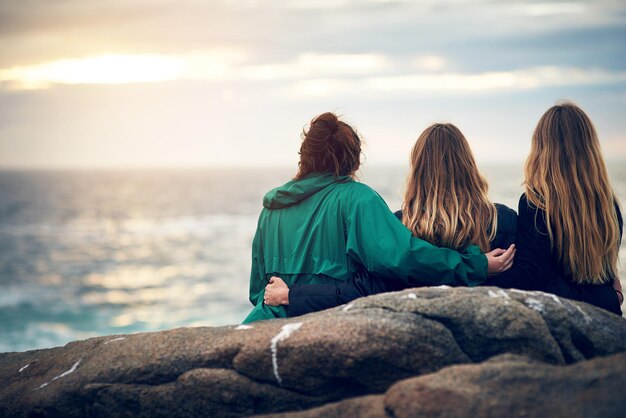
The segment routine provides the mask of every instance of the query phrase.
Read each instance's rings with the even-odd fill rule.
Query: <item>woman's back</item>
[[[263,202],[264,208],[260,214],[258,223],[260,244],[263,244],[263,252],[259,252],[258,256],[264,255],[261,261],[268,272],[279,271],[284,275],[305,274],[313,274],[347,280],[355,270],[346,256],[347,240],[343,233],[349,220],[341,207],[350,200],[366,199],[374,192],[363,187],[348,176],[335,177],[332,173],[310,175],[299,181],[292,181],[267,193]],[[317,254],[309,258],[308,254]],[[334,245],[327,245],[330,240]]]
[[[621,315],[621,311],[616,293],[611,282],[596,284],[577,283],[564,266],[562,261],[550,241],[546,222],[545,212],[528,202],[525,194],[520,197],[518,212],[518,229],[516,245],[517,249],[516,258],[513,268],[495,277],[489,278],[486,284],[501,287],[543,291],[567,298],[586,302],[598,306],[615,313]],[[615,205],[619,221],[619,230],[623,227],[622,218],[617,205]]]
[[[525,181],[526,193],[520,197],[516,261],[512,269],[498,277],[491,278],[488,283],[497,286],[546,291],[569,298],[586,301],[621,315],[617,295],[612,286],[617,277],[617,255],[621,239],[622,221],[618,205],[610,185],[594,127],[587,115],[575,105],[567,103],[551,107],[541,118],[533,135],[530,154],[525,166]]]
[[[531,151],[525,164],[525,180],[526,198],[531,205],[543,211],[545,227],[553,249],[561,265],[575,284],[599,284],[611,282],[617,273],[617,257],[621,235],[618,225],[615,195],[611,187],[595,129],[590,119],[580,108],[569,102],[554,106],[546,111],[539,121],[532,138]]]

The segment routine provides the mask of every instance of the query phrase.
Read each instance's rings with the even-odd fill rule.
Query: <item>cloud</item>
[[[242,68],[238,75],[241,79],[266,80],[319,77],[329,76],[356,75],[370,74],[383,71],[390,66],[389,59],[381,54],[330,54],[306,53],[298,56],[295,61],[291,62],[262,65],[253,65]]]
[[[504,93],[560,86],[574,86],[626,84],[626,72],[614,72],[601,69],[565,68],[557,67],[535,67],[509,71],[494,71],[478,73],[454,73],[450,72],[438,73],[417,73],[413,74],[376,77],[367,77],[360,79],[335,79],[329,78],[300,81],[292,84],[289,92],[291,96],[304,99],[308,96],[317,97],[340,97],[347,94],[386,93],[406,94],[414,96],[425,94],[450,95],[472,93],[476,94],[495,93]]]
[[[448,67],[446,58],[439,55],[424,55],[413,58],[407,67],[406,60],[380,54],[336,54],[304,53],[288,61],[260,64],[253,61],[248,51],[234,48],[223,48],[191,54],[173,55],[140,54],[134,55],[107,55],[61,60],[29,66],[0,69],[0,84],[9,89],[43,89],[64,84],[122,84],[187,80],[211,83],[230,82],[263,83],[273,82],[290,85],[287,96],[302,97],[333,97],[347,93],[372,92],[419,94],[432,92],[450,94],[504,92],[537,89],[547,87],[622,84],[626,83],[626,71],[614,71],[598,68],[543,66],[497,71],[469,72],[443,70]]]
[[[455,73],[421,74],[370,78],[365,83],[373,90],[379,90],[388,92],[397,91],[471,92],[492,91],[505,91],[525,90],[556,86],[571,85],[596,85],[618,83],[626,83],[626,72],[613,72],[600,69],[592,69],[549,67],[538,67],[509,71],[493,71],[474,74]]]
[[[4,68],[90,55],[119,54],[185,54],[219,46],[244,48],[254,52],[260,63],[264,60],[290,59],[305,51],[339,54],[397,52],[409,55],[423,54],[425,49],[438,56],[460,46],[477,56],[497,40],[505,41],[543,35],[541,50],[554,48],[551,34],[560,31],[607,27],[624,27],[626,4],[617,0],[607,0],[556,2],[546,1],[433,0],[411,1],[359,0],[214,0],[210,1],[184,0],[175,2],[163,0],[109,0],[105,2],[74,0],[5,0],[0,3],[0,34],[4,43],[0,53],[0,66]]]
[[[225,81],[238,78],[235,74],[237,68],[249,61],[249,53],[243,49],[239,48],[217,48],[207,51],[173,56],[183,64],[184,70],[178,75],[178,79],[216,81]]]
[[[337,79],[313,79],[295,82],[289,90],[289,94],[295,98],[312,97],[331,97],[344,94],[346,92],[354,90],[356,86],[354,83],[347,80]]]
[[[301,54],[292,61],[264,64],[256,64],[249,61],[248,55],[244,50],[223,48],[199,53],[176,55],[139,54],[90,56],[77,59],[66,59],[33,65],[0,69],[0,83],[11,89],[43,89],[50,88],[57,84],[116,84],[187,80],[215,82],[226,81],[259,81],[305,79],[325,77],[358,76],[377,74],[384,71],[390,64],[386,56],[375,54],[325,54],[309,53]]]
[[[242,50],[221,48],[201,53],[182,55],[136,54],[109,54],[70,59],[64,59],[27,66],[22,66],[0,69],[0,85],[11,90],[31,90],[52,88],[56,85],[75,84],[121,84],[171,81],[185,79],[214,81],[229,80],[232,76],[231,72],[236,65],[246,60],[246,54]]]
[[[569,14],[579,14],[584,13],[587,9],[585,4],[578,2],[548,2],[544,3],[534,3],[523,6],[525,14],[529,16],[547,16]]]
[[[104,55],[80,59],[65,59],[33,66],[17,67],[0,70],[0,83],[4,82],[12,89],[41,89],[48,88],[56,84],[121,84],[139,82],[156,82],[173,80],[178,78],[182,75],[184,68],[184,63],[174,58],[156,55]]]
[[[424,71],[441,71],[446,67],[447,63],[445,58],[441,56],[435,55],[422,55],[424,56],[419,56],[412,59],[411,64],[414,69]]]

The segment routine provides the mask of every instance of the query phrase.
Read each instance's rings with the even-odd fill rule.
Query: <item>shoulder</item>
[[[498,224],[498,230],[509,231],[515,231],[517,227],[517,214],[514,210],[503,204],[495,203],[496,208],[497,212]]]
[[[517,212],[514,210],[503,204],[498,203],[494,203],[499,217],[501,217],[509,219],[516,219],[517,217]]]
[[[529,230],[534,230],[543,235],[549,234],[548,233],[546,218],[546,214],[544,210],[539,208],[529,201],[525,193],[520,198],[518,208],[518,223],[522,229]]]
[[[518,211],[521,211],[522,208],[526,209],[527,208],[530,206],[526,193],[524,193],[520,196],[518,204]]]
[[[364,183],[360,182],[356,180],[351,179],[349,180],[344,182],[338,183],[338,187],[344,187],[356,192],[367,193],[377,193],[371,187]]]
[[[357,201],[361,201],[382,200],[382,197],[373,189],[369,186],[363,183],[353,180],[352,180],[336,184],[335,188],[342,193],[345,193],[350,196],[351,200]]]
[[[339,204],[340,209],[343,215],[349,218],[353,217],[356,212],[359,216],[374,216],[382,211],[390,212],[388,206],[382,197],[373,189],[368,185],[349,179],[351,180],[340,183],[337,183],[332,191],[331,199]]]
[[[508,246],[516,241],[517,225],[517,216],[516,212],[505,205],[495,203],[497,214],[496,234],[489,246],[492,248],[507,248]]]
[[[520,218],[527,216],[529,214],[533,214],[539,213],[543,213],[543,210],[540,209],[528,200],[527,196],[524,192],[520,197],[518,205],[518,214]]]

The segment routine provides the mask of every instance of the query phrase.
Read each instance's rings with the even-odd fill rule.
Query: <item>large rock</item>
[[[95,338],[52,349],[0,354],[0,416],[180,416],[211,415],[234,416],[307,409],[351,397],[383,393],[393,384],[401,380],[434,372],[456,364],[479,363],[503,353],[523,355],[535,361],[556,365],[561,365],[626,351],[626,320],[590,305],[568,301],[551,295],[490,288],[439,288],[410,290],[374,296],[334,309],[287,320],[264,321],[248,326],[178,329],[164,332]]]
[[[567,366],[556,366],[530,361],[526,358],[512,355],[504,355],[480,364],[450,366],[435,373],[403,380],[395,384],[383,395],[371,395],[353,398],[304,411],[269,415],[263,418],[336,418],[354,416],[372,418],[444,417],[453,418],[546,417],[559,418],[596,417],[601,418],[622,417],[626,416],[626,396],[623,391],[626,384],[626,352],[607,357],[581,362]]]

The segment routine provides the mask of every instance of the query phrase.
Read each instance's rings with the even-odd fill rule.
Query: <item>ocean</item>
[[[63,345],[70,341],[103,335],[155,331],[186,326],[216,326],[240,323],[251,307],[247,299],[251,244],[263,195],[268,190],[289,180],[296,170],[282,169],[241,169],[94,171],[0,171],[0,352],[29,350]],[[481,167],[490,182],[490,197],[515,209],[521,191],[522,169],[520,165],[488,165]],[[399,208],[406,175],[406,167],[365,167],[359,175],[360,180],[378,190],[393,211]],[[626,164],[611,164],[609,169],[613,186],[621,202],[626,202]],[[626,266],[624,243],[620,252],[621,272]]]

